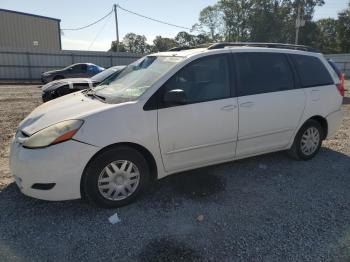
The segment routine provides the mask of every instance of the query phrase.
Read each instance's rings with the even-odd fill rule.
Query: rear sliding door
[[[294,130],[298,124],[304,109],[306,99],[304,90],[295,88],[293,71],[287,56],[281,53],[255,52],[243,52],[235,54],[238,77],[239,126],[238,139],[236,152],[236,156],[239,157],[261,153],[285,148],[288,144],[293,134]]]

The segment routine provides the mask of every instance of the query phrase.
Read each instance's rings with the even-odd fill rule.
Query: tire
[[[122,146],[120,147],[107,149],[99,154],[89,163],[84,172],[82,180],[82,198],[99,207],[110,208],[120,207],[131,203],[146,187],[148,183],[150,175],[149,167],[145,159],[141,153],[134,149],[126,146]]]
[[[64,79],[65,77],[58,75],[59,76],[55,76],[53,79],[54,81]]]
[[[298,160],[308,160],[313,158],[318,152],[322,144],[324,136],[324,131],[320,123],[314,120],[308,120],[300,129],[297,134],[294,140],[292,147],[288,150],[288,154],[292,157]],[[310,140],[306,140],[306,138],[311,136]],[[314,139],[318,136],[318,140]]]

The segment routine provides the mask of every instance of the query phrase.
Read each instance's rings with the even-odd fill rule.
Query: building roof
[[[0,12],[4,12],[13,13],[21,15],[24,15],[40,18],[54,20],[59,22],[62,20],[55,18],[54,18],[38,15],[27,13],[15,11],[11,10],[3,9],[0,8]]]

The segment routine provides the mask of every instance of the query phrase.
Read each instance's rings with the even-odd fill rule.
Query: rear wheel
[[[293,144],[291,148],[288,152],[290,156],[297,159],[306,160],[313,158],[318,152],[322,144],[323,137],[324,131],[320,123],[314,120],[308,120],[300,129],[295,138]]]
[[[82,184],[82,193],[84,198],[98,206],[110,208],[123,206],[133,201],[142,191],[147,185],[149,177],[149,168],[145,159],[138,151],[132,148],[123,146],[118,148],[112,148],[103,152],[96,157],[88,166],[83,177]]]

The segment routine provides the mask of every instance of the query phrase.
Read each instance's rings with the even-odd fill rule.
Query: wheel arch
[[[327,119],[319,115],[314,115],[316,116],[313,116],[307,120],[306,120],[304,124],[308,121],[311,120],[317,121],[321,126],[324,132],[323,137],[324,140],[328,135],[328,124]]]
[[[86,170],[91,163],[97,156],[103,152],[112,148],[117,148],[122,146],[126,146],[134,149],[141,153],[149,164],[151,181],[153,181],[157,180],[158,176],[158,169],[157,164],[153,155],[152,154],[148,149],[141,145],[136,143],[128,142],[119,142],[121,143],[117,143],[109,145],[101,149],[93,155],[86,165],[84,169],[81,177],[80,186],[80,191],[83,192],[83,187],[82,189],[83,184],[83,180],[86,173]]]

